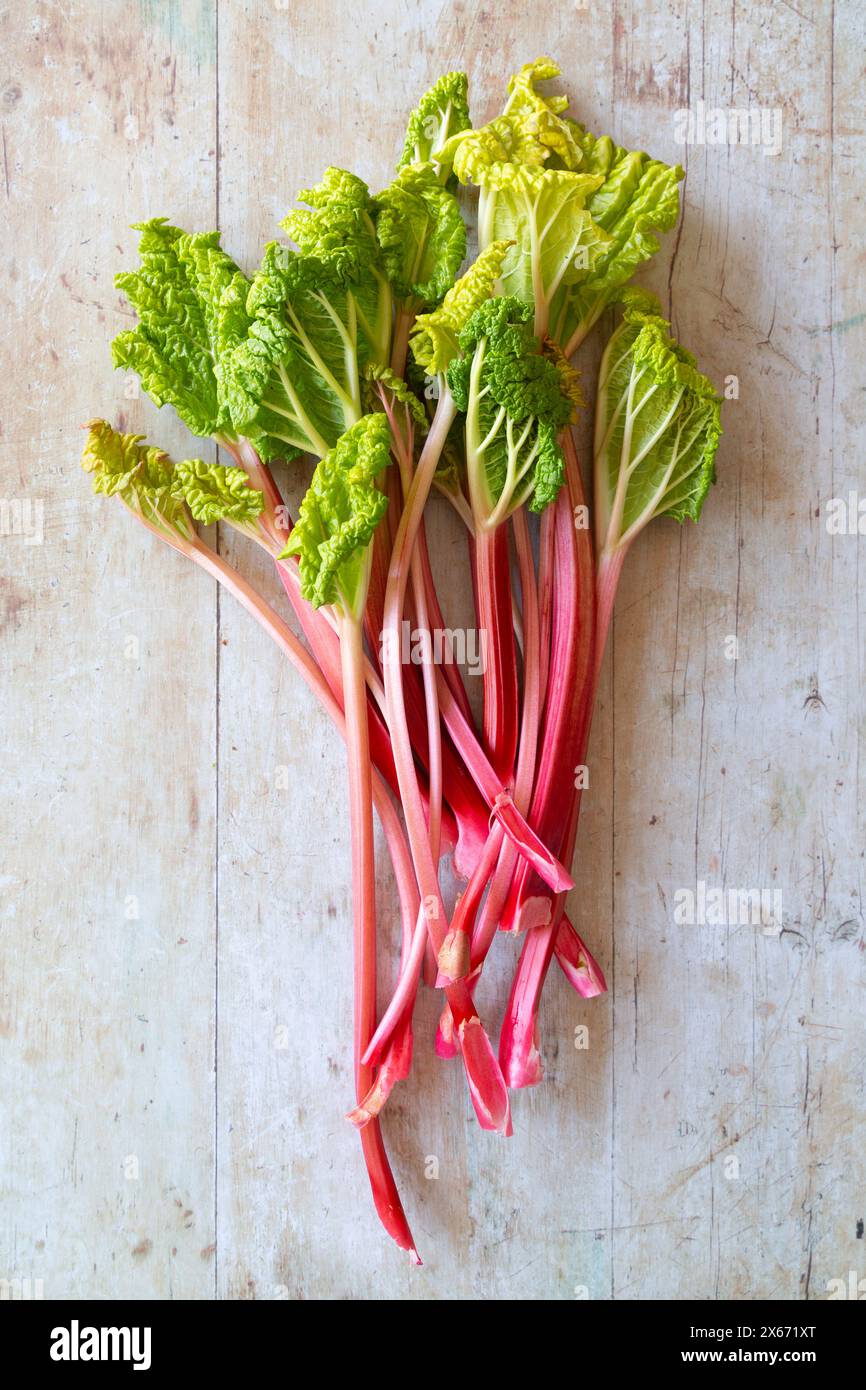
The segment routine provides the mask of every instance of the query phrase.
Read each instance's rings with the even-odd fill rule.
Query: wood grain
[[[270,3],[28,3],[3,10],[4,316],[15,331],[2,382],[3,499],[44,503],[44,543],[0,535],[3,742],[0,871],[0,1278],[43,1280],[45,1296],[96,1298],[814,1299],[864,1263],[863,1208],[863,643],[860,536],[827,534],[826,501],[861,487],[864,434],[863,13],[855,3],[661,3],[477,5]],[[514,1097],[515,1138],[499,1145],[477,1131],[459,1074],[431,1056],[436,1001],[423,997],[414,1077],[393,1098],[384,1130],[425,1267],[410,1271],[376,1229],[355,1138],[342,1117],[351,1093],[349,849],[342,750],[299,682],[240,610],[91,493],[77,467],[81,423],[97,412],[186,449],[183,430],[110,371],[107,340],[130,320],[111,278],[135,253],[129,222],[164,211],[184,226],[221,226],[227,248],[250,270],[296,192],[336,161],[384,185],[415,96],[447,67],[469,72],[476,119],[494,114],[508,74],[541,51],[556,55],[580,119],[686,167],[684,220],[641,280],[660,294],[677,331],[718,384],[736,376],[739,396],[726,402],[718,481],[698,529],[659,522],[636,544],[623,579],[593,733],[572,911],[608,974],[609,996],[582,1004],[552,972],[542,1013],[546,1084]],[[783,931],[676,924],[675,895],[697,885],[781,891]],[[697,105],[781,110],[782,150],[676,143],[675,112]],[[445,608],[454,623],[470,621],[463,540],[444,506],[433,503],[430,522]],[[495,1028],[516,947],[503,941],[480,1000]],[[220,548],[278,600],[266,563],[223,535]],[[399,928],[384,854],[379,880],[386,938]],[[591,383],[600,349],[588,343],[581,363]],[[393,949],[382,949],[381,988],[391,981]],[[589,1050],[574,1047],[577,1026],[589,1026]],[[284,479],[294,501],[305,474]]]
[[[3,632],[2,956],[2,1274],[42,1280],[45,1297],[209,1297],[213,1283],[214,1143],[214,862],[216,794],[212,769],[216,721],[214,595],[179,560],[159,550],[112,505],[93,497],[78,464],[85,420],[100,412],[139,429],[158,422],[110,365],[108,338],[130,320],[111,275],[133,257],[137,239],[128,222],[171,206],[180,220],[209,221],[214,217],[213,8],[196,2],[161,6],[159,25],[119,24],[119,7],[29,5],[7,9],[3,17],[3,142],[6,161],[3,318],[14,330],[3,380],[3,496],[44,502],[44,543],[9,534],[2,538]],[[180,444],[181,433],[167,413],[157,424],[168,449]]]

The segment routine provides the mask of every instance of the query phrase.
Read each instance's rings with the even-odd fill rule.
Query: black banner
[[[102,1370],[141,1377],[156,1373],[213,1370],[226,1375],[264,1367],[266,1357],[284,1358],[289,1341],[310,1326],[294,1320],[305,1312],[291,1303],[143,1302],[78,1302],[0,1301],[0,1329],[6,1354],[14,1350],[15,1372],[36,1370],[62,1382],[71,1375],[92,1377]],[[707,1366],[781,1368],[800,1366],[827,1373],[849,1362],[863,1326],[862,1309],[845,1305],[862,1299],[795,1303],[666,1303],[660,1302],[572,1303],[565,1326],[560,1311],[549,1328],[557,1343],[556,1359],[569,1349],[576,1359],[575,1372],[591,1374],[605,1369],[665,1372],[678,1368],[691,1372]],[[499,1341],[502,1355],[511,1355],[509,1330],[497,1331],[496,1304],[485,1300],[487,1306],[462,1331],[460,1314],[450,1314],[461,1342],[473,1326],[479,1359],[470,1363],[476,1371],[489,1370],[489,1355]],[[345,1346],[353,1362],[373,1350],[363,1329]],[[543,1315],[532,1328],[536,1355],[547,1328]],[[374,1345],[377,1361],[388,1355],[388,1341],[381,1328]],[[411,1326],[411,1308],[402,1311],[400,1342]],[[443,1323],[439,1322],[440,1352],[447,1353],[453,1334],[440,1343]],[[520,1317],[525,1327],[533,1312],[527,1306]],[[479,1338],[479,1315],[489,1329]],[[583,1359],[591,1351],[591,1366]]]

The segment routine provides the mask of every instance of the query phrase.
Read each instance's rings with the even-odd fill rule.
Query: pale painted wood
[[[347,9],[318,5],[188,3],[19,8],[4,21],[14,65],[2,98],[10,243],[9,320],[26,322],[4,383],[5,495],[47,498],[45,545],[4,537],[4,761],[2,1062],[4,1104],[0,1275],[41,1277],[57,1296],[409,1298],[814,1298],[863,1262],[862,1211],[863,988],[860,538],[826,534],[824,503],[862,484],[862,18],[855,4],[500,6],[498,12],[390,3]],[[718,483],[698,530],[660,522],[636,545],[625,574],[595,722],[573,910],[609,977],[610,996],[582,1004],[552,971],[543,1013],[546,1084],[514,1098],[515,1138],[499,1144],[477,1132],[458,1071],[429,1054],[436,1003],[426,994],[418,1019],[416,1076],[394,1097],[384,1130],[425,1267],[410,1271],[377,1231],[355,1138],[341,1117],[351,1098],[349,848],[342,752],[298,680],[238,608],[92,498],[76,468],[79,419],[119,411],[172,447],[183,434],[110,376],[105,342],[126,320],[109,278],[132,254],[128,220],[162,210],[188,225],[221,225],[227,247],[249,269],[295,194],[333,161],[352,166],[375,187],[387,181],[408,107],[446,67],[467,68],[477,117],[494,114],[507,74],[541,50],[556,54],[581,119],[687,166],[685,221],[645,276],[715,381],[739,377],[739,399],[726,404]],[[674,111],[701,98],[709,105],[782,107],[782,152],[675,145]],[[674,893],[701,880],[711,885],[782,890],[784,932],[674,925]],[[448,615],[469,622],[462,536],[436,503],[430,518]],[[480,1003],[496,1026],[515,944],[502,941]],[[266,563],[223,537],[222,548],[279,601]],[[380,882],[386,933],[397,934],[394,895],[383,856]],[[141,920],[122,920],[128,893],[140,896]],[[120,1164],[139,1154],[141,1180],[126,1182]],[[123,659],[125,635],[140,636],[139,662]],[[599,345],[588,344],[582,364],[592,382]],[[573,1047],[579,1024],[590,1027],[589,1051]],[[382,989],[390,981],[394,953],[383,950]],[[740,639],[736,664],[724,656],[727,636]]]
[[[15,535],[0,538],[2,561],[2,967],[0,1277],[41,1280],[45,1297],[208,1298],[214,1290],[214,1043],[216,634],[213,590],[124,517],[119,504],[95,498],[78,464],[87,418],[102,413],[135,428],[156,427],[167,448],[179,446],[183,431],[140,400],[126,398],[124,377],[111,371],[108,338],[131,321],[111,275],[133,261],[138,240],[127,223],[171,209],[181,221],[214,218],[213,7],[187,0],[161,6],[152,25],[118,5],[8,6],[3,17],[4,82],[2,92],[4,248],[3,496],[44,502],[44,544],[31,546]]]
[[[861,1134],[863,1055],[857,1001],[863,982],[859,881],[863,826],[858,799],[859,675],[857,537],[830,538],[825,529],[824,504],[861,465],[843,413],[857,387],[857,335],[846,340],[843,323],[855,313],[842,265],[854,265],[856,221],[835,211],[838,183],[853,166],[829,133],[858,123],[851,105],[833,115],[833,63],[862,44],[862,16],[844,8],[813,7],[811,20],[778,6],[689,33],[690,97],[742,108],[756,103],[784,109],[783,148],[776,158],[746,148],[688,150],[685,221],[669,279],[674,325],[685,341],[696,345],[716,381],[736,373],[741,397],[727,406],[718,485],[699,532],[658,525],[635,552],[622,587],[615,643],[615,890],[615,1295],[820,1298],[830,1280],[864,1264],[856,1233],[863,1173]],[[725,886],[779,888],[783,904],[783,933],[769,937],[751,927],[671,927],[670,889],[700,880]],[[624,127],[640,119],[642,106],[622,91]],[[725,638],[738,637],[739,660],[725,660]],[[832,359],[845,339],[849,377]],[[725,1176],[732,1158],[740,1176]]]

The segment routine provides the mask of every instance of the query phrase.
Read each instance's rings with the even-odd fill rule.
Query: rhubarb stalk
[[[440,955],[447,937],[447,919],[425,823],[406,716],[399,640],[412,552],[438,459],[456,410],[448,390],[443,390],[407,496],[395,543],[386,592],[383,639],[385,688],[395,761],[409,840],[429,934],[440,969],[446,972],[453,963]],[[456,1022],[465,1069],[476,1114],[482,1127],[506,1134],[511,1129],[507,1094],[492,1048],[474,1007],[466,984],[453,979],[445,993]]]

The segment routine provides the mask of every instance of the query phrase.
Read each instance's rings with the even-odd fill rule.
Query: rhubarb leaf
[[[625,545],[655,516],[668,515],[679,521],[698,520],[706,494],[715,477],[715,455],[721,433],[720,401],[711,382],[698,370],[694,357],[671,338],[668,321],[638,305],[647,298],[633,295],[620,324],[607,345],[599,371],[594,448],[596,515],[599,550],[609,552]]]
[[[250,528],[263,510],[264,495],[250,486],[247,473],[241,468],[208,464],[199,458],[176,463],[161,449],[143,443],[144,435],[118,433],[103,420],[93,419],[87,427],[88,433],[82,457],[82,468],[93,475],[93,485],[96,492],[118,497],[129,509],[167,534],[172,533],[186,541],[194,539],[193,519],[208,525],[222,519],[243,530]]]
[[[138,313],[139,325],[118,335],[111,344],[114,366],[135,372],[157,406],[170,403],[193,433],[203,437],[230,432],[229,417],[221,386],[221,365],[224,355],[247,332],[246,300],[249,284],[238,267],[220,247],[218,233],[187,234],[160,217],[134,226],[141,234],[139,249],[141,263],[137,271],[119,273],[114,280]]]
[[[541,58],[523,66],[509,81],[509,96],[502,114],[483,127],[466,130],[452,137],[442,155],[455,164],[455,170],[463,182],[476,181],[470,174],[473,169],[493,163],[523,164],[539,168],[549,162],[559,168],[578,169],[582,156],[573,132],[573,123],[560,115],[569,104],[566,95],[546,96],[536,90],[536,83],[559,75],[559,67],[549,58]]]
[[[250,486],[248,474],[241,468],[209,464],[200,459],[179,462],[174,469],[173,496],[186,502],[194,519],[208,525],[223,520],[242,526],[254,522],[262,512],[264,502],[263,493]]]
[[[546,334],[552,302],[563,287],[585,277],[598,260],[608,239],[584,206],[603,181],[603,174],[581,168],[583,155],[574,133],[574,123],[562,116],[569,99],[563,94],[547,96],[538,91],[537,84],[560,75],[558,65],[544,56],[524,66],[509,80],[509,96],[502,114],[482,128],[465,132],[452,140],[448,151],[460,182],[479,187],[479,245],[483,248],[498,238],[514,242],[503,269],[501,293],[515,295],[535,307],[536,335]]]
[[[144,435],[118,433],[104,420],[96,418],[87,424],[88,433],[82,455],[82,469],[92,475],[94,491],[107,496],[116,496],[138,517],[167,535],[175,534],[188,541],[194,538],[194,529],[185,503],[173,494],[174,466],[168,455],[156,447],[143,444]]]
[[[351,261],[358,274],[341,273],[336,265],[349,266],[350,260],[332,249],[324,260],[271,242],[253,281],[247,305],[252,319],[246,339],[229,354],[224,365],[226,393],[235,427],[251,437],[264,459],[306,452],[322,457],[362,414],[361,377],[366,364],[387,362],[391,321],[391,295],[386,277],[377,264],[374,240],[367,260]]]
[[[443,149],[454,136],[470,126],[468,103],[468,81],[465,73],[455,71],[444,74],[422,97],[409,119],[402,153],[397,166],[399,170],[408,165],[435,162],[439,168],[442,181],[450,175],[450,162],[442,157]]]
[[[466,231],[460,209],[453,194],[441,185],[432,164],[403,166],[396,180],[376,198],[378,212],[376,226],[384,267],[397,298],[413,311],[434,308],[453,284],[466,253]]]
[[[533,511],[540,511],[556,498],[563,479],[564,460],[556,436],[572,419],[575,411],[575,374],[563,371],[556,360],[541,353],[531,325],[532,308],[513,297],[490,299],[476,310],[459,336],[462,355],[451,362],[446,377],[457,407],[465,413],[466,464],[470,501],[477,526],[494,530],[514,509],[526,502]]]
[[[168,455],[157,447],[143,445],[144,435],[118,433],[104,420],[96,418],[86,426],[88,433],[82,456],[82,468],[92,475],[94,491],[109,496],[124,492],[128,488],[139,485],[155,488],[170,487],[173,475],[173,466]]]
[[[479,245],[484,247],[499,239],[513,242],[502,269],[502,292],[519,298],[534,307],[537,336],[546,334],[553,303],[558,293],[591,275],[611,237],[596,223],[584,203],[603,184],[603,176],[545,164],[556,146],[545,143],[545,133],[539,129],[539,118],[526,105],[463,137],[455,152],[454,167],[460,181],[479,188]]]
[[[568,102],[564,95],[544,96],[535,84],[559,75],[559,68],[545,57],[524,67],[509,83],[510,95],[502,114],[487,126],[455,138],[449,149],[458,178],[479,187],[479,243],[482,247],[495,237],[506,237],[516,242],[503,270],[503,290],[535,305],[537,334],[549,333],[571,356],[604,309],[639,266],[660,248],[656,234],[670,229],[676,222],[679,206],[677,185],[683,170],[617,146],[607,137],[597,138],[562,114]]]
[[[321,457],[362,414],[361,375],[368,362],[384,364],[389,356],[393,298],[382,263],[374,219],[375,206],[364,183],[350,172],[330,167],[320,184],[299,194],[308,205],[291,211],[282,223],[300,250],[270,242],[251,286],[246,307],[250,317],[248,334],[226,357],[223,367],[226,397],[235,428],[252,437],[263,459],[309,452]]]
[[[386,417],[379,412],[366,415],[344,433],[317,465],[282,557],[298,556],[303,596],[315,607],[332,604],[358,619],[363,615],[369,571],[368,549],[375,530],[388,508],[388,498],[378,487],[375,480],[389,463],[390,431]]]
[[[583,157],[580,169],[603,176],[604,181],[585,204],[594,221],[610,238],[587,275],[563,287],[551,309],[550,332],[570,357],[619,290],[643,263],[659,251],[658,234],[674,228],[679,212],[678,182],[684,177],[681,166],[669,166],[640,151],[628,151],[615,145],[609,137],[596,138],[575,122],[572,127]]]
[[[293,209],[279,223],[303,254],[315,257],[339,277],[357,279],[376,256],[375,204],[365,183],[356,175],[336,167],[328,167],[319,185],[298,192],[298,202],[308,205]]]
[[[574,137],[572,122],[561,117],[568,105],[568,98],[565,94],[547,95],[538,92],[536,84],[560,76],[560,68],[551,58],[542,57],[525,65],[510,78],[508,86],[509,96],[503,114],[522,129],[526,135],[533,135],[538,149],[538,158],[518,161],[523,162],[541,163],[551,158],[561,167],[574,170],[582,163],[582,154]]]
[[[507,241],[499,241],[488,246],[448,292],[439,307],[433,312],[418,315],[410,341],[413,358],[431,377],[444,373],[449,363],[459,352],[458,336],[477,307],[492,296],[508,249]]]

